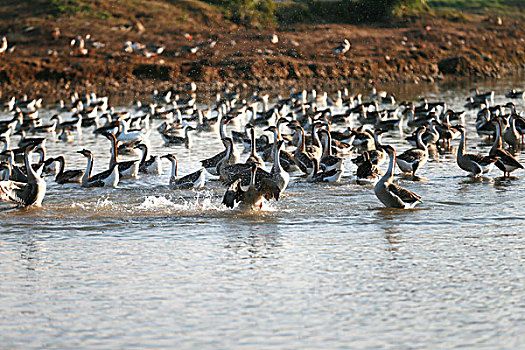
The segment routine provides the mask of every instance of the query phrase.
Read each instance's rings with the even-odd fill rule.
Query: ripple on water
[[[117,189],[83,189],[78,184],[59,186],[48,179],[48,191],[43,208],[20,209],[0,203],[0,273],[2,277],[0,297],[0,331],[4,348],[133,348],[220,348],[454,348],[522,348],[525,310],[523,204],[525,176],[521,171],[509,180],[499,178],[498,171],[480,180],[468,178],[455,164],[455,153],[439,154],[418,171],[419,179],[395,177],[397,182],[422,196],[423,203],[414,210],[394,210],[383,207],[374,195],[372,185],[358,186],[353,178],[354,164],[346,162],[347,175],[338,185],[312,184],[294,175],[286,194],[261,211],[230,210],[221,205],[224,189],[219,181],[208,181],[206,189],[177,191],[168,189],[169,174],[122,181]],[[150,151],[156,155],[172,152],[178,156],[180,176],[199,169],[200,161],[222,147],[217,135],[199,134],[192,149],[163,146],[153,122]],[[109,161],[106,140],[85,133],[67,148],[60,142],[49,139],[48,154],[65,154],[69,168],[85,168],[85,159],[75,152],[86,145],[95,153],[95,173],[104,169]],[[438,86],[429,96],[433,101],[445,97],[452,109],[461,110],[468,90],[447,91]],[[478,153],[488,153],[491,145],[479,141],[474,129],[475,111],[466,111],[468,143]],[[397,131],[384,138],[400,152],[410,148]],[[499,97],[508,88],[509,84],[496,86]],[[525,102],[517,101],[522,110]]]

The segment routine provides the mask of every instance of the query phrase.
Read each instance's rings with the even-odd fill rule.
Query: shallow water
[[[339,185],[309,184],[294,176],[285,196],[260,213],[226,209],[220,204],[224,188],[212,180],[203,190],[169,191],[167,163],[164,175],[122,181],[117,189],[82,189],[77,185],[58,186],[48,179],[48,192],[42,208],[24,210],[0,203],[0,340],[3,348],[261,348],[267,349],[310,348],[483,348],[516,349],[525,345],[525,270],[524,217],[525,173],[518,170],[510,180],[504,180],[497,169],[483,180],[470,179],[457,167],[454,154],[438,155],[418,171],[421,181],[400,178],[398,183],[422,196],[423,203],[411,211],[384,209],[369,186],[357,186],[352,179],[354,165],[348,160],[346,176]],[[213,155],[221,146],[216,135],[199,133],[192,149],[164,146],[154,128],[151,137],[153,155],[173,151],[180,160],[179,172],[183,175],[199,168],[198,160]],[[85,132],[70,145],[52,141],[47,144],[49,155],[65,154],[68,168],[85,167],[85,159],[74,152],[84,147],[93,149],[96,170],[103,170],[108,161],[108,141]],[[444,99],[455,109],[460,110],[471,86],[445,88],[437,86],[426,94],[431,100]],[[467,112],[468,148],[472,151],[487,154],[491,144],[482,143],[474,129],[475,111]],[[480,88],[496,89],[497,102],[505,101],[502,95],[512,87],[524,89],[524,80],[486,84]],[[410,147],[397,132],[390,132],[382,141],[395,145],[399,153]],[[522,111],[523,101],[515,102]]]

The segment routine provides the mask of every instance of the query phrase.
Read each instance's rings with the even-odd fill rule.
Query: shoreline
[[[501,24],[490,17],[478,16],[467,22],[424,16],[399,19],[387,24],[351,25],[336,24],[287,26],[276,30],[268,29],[259,30],[231,26],[227,28],[209,26],[194,32],[191,42],[179,36],[172,38],[160,29],[149,33],[149,41],[163,43],[166,48],[163,54],[150,58],[122,51],[122,44],[129,35],[104,32],[104,22],[93,25],[92,36],[104,43],[105,47],[97,49],[91,48],[86,56],[79,56],[68,46],[77,31],[68,28],[59,20],[46,24],[46,28],[56,24],[62,28],[60,38],[53,40],[43,26],[25,34],[20,34],[16,27],[7,37],[16,47],[15,51],[4,56],[0,62],[0,100],[13,95],[43,96],[49,103],[68,96],[73,92],[95,92],[101,95],[120,96],[132,99],[148,100],[153,90],[173,88],[183,92],[188,82],[196,82],[199,91],[212,94],[227,88],[232,91],[255,90],[287,90],[291,87],[335,91],[343,86],[361,89],[380,88],[402,84],[427,84],[504,78],[519,74],[525,69],[525,23],[515,19],[503,19]],[[332,53],[342,38],[349,38],[353,48],[343,56]],[[201,48],[196,54],[181,49],[198,44]],[[276,33],[279,39],[277,45],[270,42],[271,33]],[[204,43],[215,43],[213,47],[203,47]]]

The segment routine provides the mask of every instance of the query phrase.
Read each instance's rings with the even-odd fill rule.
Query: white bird
[[[147,135],[145,134],[141,131],[128,131],[128,123],[125,121],[121,119],[119,122],[119,131],[117,138],[118,141],[127,143],[132,142],[138,142],[140,141],[145,142],[147,139]]]
[[[344,39],[343,43],[340,44],[340,45],[333,49],[333,52],[342,56],[351,49],[351,44],[348,39]]]
[[[0,46],[0,55],[4,55],[6,53],[8,46],[8,44],[6,36],[3,36],[2,38],[2,42]]]

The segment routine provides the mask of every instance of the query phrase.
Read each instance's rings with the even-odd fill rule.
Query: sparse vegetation
[[[214,0],[207,1],[223,9],[228,19],[235,23],[253,27],[261,27],[274,26],[276,22],[275,12],[278,6],[276,2],[272,0],[228,0],[224,1]]]
[[[81,2],[77,0],[52,0],[49,2],[50,12],[56,15],[61,14],[76,15],[81,11],[92,12],[92,7]]]
[[[79,0],[51,0],[48,4],[50,14],[56,16],[60,15],[64,15],[77,16],[82,14],[90,18],[94,18],[104,20],[106,20],[112,17],[111,13],[101,10],[97,8],[96,4],[92,5],[92,4],[85,1]]]
[[[292,0],[288,1],[262,0],[208,0],[204,1],[190,0],[153,0],[144,5],[144,1],[132,0],[117,1],[119,7],[137,9],[141,7],[161,8],[163,4],[178,8],[186,11],[175,17],[184,22],[188,18],[187,11],[196,14],[205,12],[205,6],[212,7],[221,12],[228,19],[237,24],[255,28],[273,27],[280,24],[285,25],[295,23],[357,23],[382,21],[390,17],[400,17],[404,15],[415,15],[424,13],[445,18],[455,17],[459,20],[465,19],[461,14],[463,9],[473,12],[514,13],[519,17],[525,6],[525,1],[519,0],[372,0]],[[48,5],[51,15],[81,15],[102,20],[111,18],[113,10],[98,7],[98,2],[89,0],[49,0]]]
[[[305,1],[294,1],[279,3],[276,13],[276,17],[280,23],[286,24],[299,22],[310,21],[325,23],[329,22],[334,23],[354,23],[371,22],[383,20],[396,14],[400,14],[404,11],[409,10],[413,11],[426,8],[426,0],[309,0]]]
[[[455,18],[459,20],[467,20],[462,11],[485,13],[489,11],[498,14],[502,13],[515,16],[523,16],[525,5],[525,1],[519,0],[393,0],[306,0],[299,1],[278,2],[275,14],[278,23],[285,24],[305,22],[336,23],[357,23],[381,21],[391,17],[400,17],[407,14],[416,15],[424,13],[445,18]]]

